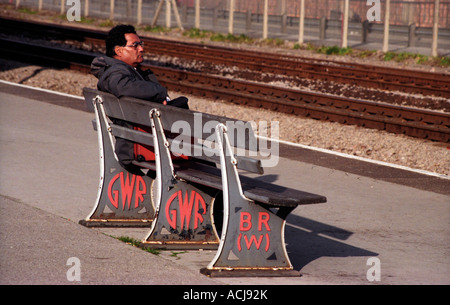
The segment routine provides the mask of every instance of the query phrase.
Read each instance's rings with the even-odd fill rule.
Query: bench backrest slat
[[[108,117],[122,120],[142,126],[151,126],[149,111],[154,108],[159,109],[162,114],[160,118],[164,129],[168,134],[173,133],[174,138],[168,138],[171,149],[174,152],[196,157],[205,160],[220,163],[219,155],[214,148],[210,148],[200,143],[192,143],[199,139],[215,142],[215,128],[218,123],[226,124],[231,142],[234,147],[250,151],[257,151],[257,141],[251,123],[193,111],[127,97],[119,99],[111,94],[87,88],[84,88],[83,92],[89,109],[93,112],[92,101],[100,94],[105,112]],[[110,123],[111,131],[114,136],[130,140],[134,142],[153,146],[153,137],[150,133],[134,130],[112,123]],[[239,154],[235,156],[238,163],[238,168],[250,172],[262,174],[263,170],[260,160],[255,159]],[[182,149],[178,141],[183,141]]]
[[[217,150],[196,144],[192,144],[184,142],[182,147],[175,139],[168,139],[171,152],[181,154],[198,157],[204,160],[216,163],[220,163],[219,153]],[[135,142],[151,146],[153,146],[153,138],[152,134],[131,129],[113,124],[111,124],[111,131],[114,136],[124,138],[129,140]],[[259,160],[243,156],[235,155],[237,161],[238,169],[244,170],[249,172],[263,174],[263,169]],[[195,154],[196,150],[201,152],[201,154]]]
[[[111,124],[111,131],[114,136],[122,138],[127,139],[134,142],[144,144],[146,145],[153,146],[153,135],[149,133],[144,132],[135,130],[125,127],[113,124]]]
[[[160,109],[164,114],[161,118],[162,125],[166,131],[179,133],[201,139],[214,141],[215,137],[215,128],[218,123],[222,123],[229,128],[228,132],[231,137],[233,147],[254,151],[258,150],[256,137],[251,123],[229,118],[203,113],[155,103],[148,102],[128,97],[124,97],[118,100],[119,107],[113,109],[113,107],[107,110],[107,114],[114,117],[139,124],[149,126],[149,119],[142,115],[148,112],[149,107]],[[121,107],[121,103],[126,103],[127,107]]]
[[[113,95],[108,93],[100,92],[86,87],[83,91],[88,100],[94,99],[97,95],[101,94],[105,111],[108,117],[124,120],[133,123],[145,126],[150,126],[149,110],[153,108],[159,109],[165,114],[161,118],[164,130],[171,132],[172,128],[176,128],[176,132],[184,134],[205,140],[215,141],[215,127],[218,123],[222,123],[229,129],[228,132],[232,146],[238,148],[253,151],[258,151],[257,140],[251,123],[229,118],[208,114],[150,102],[128,97],[123,97],[119,99]]]

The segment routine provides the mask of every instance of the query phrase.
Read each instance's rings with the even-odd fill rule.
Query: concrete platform
[[[382,180],[377,176],[368,177],[346,171],[282,157],[278,167],[267,169],[262,180],[326,196],[328,203],[299,207],[288,217],[285,233],[288,253],[294,267],[303,276],[294,278],[209,278],[200,274],[199,269],[207,265],[214,255],[214,251],[163,251],[157,256],[119,241],[111,236],[126,236],[143,239],[148,229],[133,229],[117,228],[89,229],[77,224],[91,211],[97,192],[99,173],[97,137],[90,124],[94,114],[83,111],[84,100],[40,91],[30,95],[30,90],[0,82],[0,284],[145,284],[178,285],[219,284],[249,285],[356,284],[450,284],[449,236],[450,196],[442,192],[431,191]],[[80,261],[81,281],[69,281],[67,275],[72,265],[66,263],[73,256]],[[370,281],[373,269],[379,262],[380,280]],[[441,183],[450,185],[450,179],[437,178]]]

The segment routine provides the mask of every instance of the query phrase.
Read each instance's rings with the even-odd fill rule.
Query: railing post
[[[171,27],[171,1],[169,0],[165,0],[166,2],[166,9],[165,13],[166,23],[166,27],[169,28]]]
[[[299,44],[303,44],[304,42],[304,16],[305,16],[304,12],[305,4],[305,0],[301,0],[300,7],[299,27],[299,35],[298,42]]]
[[[341,47],[345,49],[348,45],[348,26],[349,8],[349,0],[345,0],[344,3],[344,10],[342,26],[342,43]]]
[[[155,14],[152,21],[151,25],[152,27],[155,26],[157,21],[163,5],[165,0],[159,0],[159,3],[156,9]]]
[[[110,0],[110,15],[109,19],[112,20],[114,20],[115,3],[115,0]]]
[[[322,16],[320,20],[320,25],[319,38],[320,40],[324,40],[326,37],[327,20],[325,16]]]
[[[268,37],[268,0],[264,0],[264,9],[263,26],[263,39],[267,39]]]
[[[439,17],[439,0],[435,0],[434,3],[434,7],[433,28],[432,44],[431,51],[431,56],[435,57],[438,56],[438,50],[437,52],[438,42],[438,37]]]
[[[195,3],[195,28],[200,29],[200,0],[196,0]]]
[[[181,20],[178,10],[177,5],[175,0],[171,0],[172,2],[172,7],[175,17],[177,24],[180,30],[184,30]]]
[[[246,30],[251,30],[252,18],[252,13],[249,9],[246,13]]]
[[[362,29],[361,42],[363,43],[367,43],[368,35],[370,24],[368,20],[366,20],[362,22]]]
[[[90,16],[89,15],[89,0],[85,0],[84,15],[86,17]]]
[[[413,23],[409,25],[408,30],[408,47],[415,47],[416,45],[416,25]]]
[[[385,17],[384,26],[384,30],[383,45],[382,50],[385,54],[388,51],[389,47],[389,31],[390,13],[390,0],[386,0]]]
[[[287,21],[286,0],[281,0],[281,33],[286,33],[287,31]]]
[[[230,0],[229,17],[228,32],[229,34],[233,34],[234,30],[233,28],[234,22],[234,10],[235,0]]]
[[[142,0],[138,0],[137,9],[137,23],[139,26],[142,22]]]
[[[219,13],[217,8],[213,8],[212,11],[212,23],[214,29],[216,27],[218,23]]]
[[[132,0],[127,0],[127,1],[126,11],[127,19],[131,19],[132,17]]]

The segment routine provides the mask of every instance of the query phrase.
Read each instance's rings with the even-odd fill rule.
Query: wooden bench
[[[260,159],[253,157],[252,152],[258,152],[258,142],[250,123],[213,115],[163,105],[126,97],[119,99],[107,93],[85,88],[84,95],[89,108],[95,112],[95,122],[99,140],[101,168],[99,190],[95,206],[89,217],[79,222],[85,226],[104,225],[151,225],[149,232],[141,243],[143,247],[181,249],[218,249],[217,254],[209,265],[200,271],[208,276],[292,276],[293,269],[286,251],[284,241],[284,230],[285,220],[289,213],[299,205],[326,202],[326,197],[283,187],[239,175],[238,170],[260,174],[264,173]],[[117,137],[153,148],[155,160],[134,160],[132,164],[143,171],[129,172],[119,164],[114,149],[114,142]],[[139,126],[139,130],[115,124],[116,120],[125,121],[134,126]],[[183,155],[188,158],[173,158]]]

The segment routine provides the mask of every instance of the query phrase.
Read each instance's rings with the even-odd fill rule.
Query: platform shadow
[[[253,177],[253,179],[261,181],[267,183],[274,183],[278,180],[279,176],[278,174],[268,174],[261,176],[257,176]]]
[[[377,256],[378,253],[365,249],[349,245],[341,241],[347,240],[353,233],[349,231],[333,226],[296,215],[290,214],[287,220],[285,228],[285,238],[287,251],[292,264],[295,270],[300,270],[309,263],[321,257],[340,257]]]
[[[285,229],[285,239],[287,252],[295,270],[300,270],[309,263],[321,257],[347,257],[370,256],[377,256],[378,253],[365,249],[349,245],[344,242],[353,234],[353,232],[334,226],[307,218],[293,214],[290,214],[287,218]],[[273,184],[278,180],[279,176],[274,173],[254,178],[262,182]],[[278,187],[282,190],[284,187]]]

